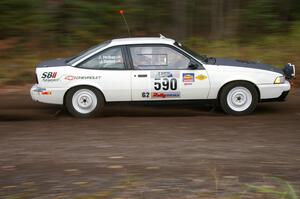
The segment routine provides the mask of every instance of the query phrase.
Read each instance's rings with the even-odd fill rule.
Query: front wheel
[[[219,100],[221,108],[222,108],[224,112],[229,114],[236,115],[243,115],[251,113],[256,107],[256,106],[258,102],[258,93],[254,85],[250,83],[246,82],[234,82],[225,86],[221,91]]]
[[[80,87],[77,87],[72,89],[67,93],[66,98],[65,104],[67,109],[70,114],[76,117],[91,117],[96,115],[100,112],[101,112],[104,106],[104,99],[100,91],[92,87],[89,87],[84,86]]]

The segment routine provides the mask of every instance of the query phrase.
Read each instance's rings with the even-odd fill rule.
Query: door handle
[[[143,78],[143,77],[147,77],[147,74],[139,74],[138,77]]]

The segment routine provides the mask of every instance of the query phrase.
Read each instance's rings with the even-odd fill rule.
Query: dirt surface
[[[0,198],[156,198],[278,198],[281,192],[291,193],[300,189],[300,89],[292,91],[288,101],[283,103],[261,103],[252,115],[241,117],[228,116],[218,111],[210,111],[208,107],[195,104],[171,106],[137,106],[109,105],[105,110],[104,116],[92,119],[78,119],[70,117],[61,107],[40,104],[32,102],[28,94],[22,90],[9,88],[0,92]],[[266,190],[274,190],[269,194],[262,193]]]

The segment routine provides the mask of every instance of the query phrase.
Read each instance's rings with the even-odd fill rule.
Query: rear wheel
[[[254,85],[248,82],[234,82],[227,85],[221,90],[220,97],[219,102],[220,100],[220,105],[224,112],[229,114],[236,115],[243,115],[251,113],[256,107],[258,100],[258,93]]]
[[[77,87],[72,89],[67,93],[66,98],[66,105],[68,112],[72,115],[76,117],[91,117],[96,115],[101,112],[104,106],[104,98],[99,90],[96,89],[92,87],[84,86],[80,86],[82,87]]]

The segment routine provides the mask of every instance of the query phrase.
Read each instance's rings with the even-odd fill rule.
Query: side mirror
[[[194,70],[198,68],[198,65],[193,63],[190,63],[188,67],[188,69]]]

